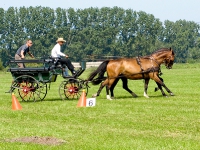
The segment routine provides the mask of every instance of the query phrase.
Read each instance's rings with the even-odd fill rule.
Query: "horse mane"
[[[153,52],[152,54],[160,53],[166,51],[171,51],[173,49],[169,48],[171,49],[167,48],[162,48],[160,49],[159,49]]]
[[[159,49],[153,52],[152,54],[144,56],[141,56],[141,58],[145,59],[149,59],[153,54],[157,54],[162,53],[165,51],[171,51],[173,49],[169,48],[171,49],[167,48],[163,48]],[[174,54],[174,52],[172,51],[173,56]]]

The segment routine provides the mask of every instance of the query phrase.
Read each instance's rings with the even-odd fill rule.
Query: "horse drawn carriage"
[[[88,91],[88,83],[91,82],[95,85],[101,83],[100,87],[96,94],[93,95],[93,97],[99,96],[105,85],[107,94],[106,98],[110,100],[114,96],[113,91],[115,86],[121,78],[123,82],[123,88],[129,92],[134,98],[138,96],[128,88],[127,81],[129,79],[133,80],[144,79],[145,83],[144,88],[144,96],[148,98],[147,92],[149,80],[151,79],[155,81],[163,96],[167,96],[163,90],[162,87],[172,96],[174,95],[167,87],[163,82],[159,75],[161,71],[160,68],[161,64],[165,64],[167,69],[171,69],[173,65],[175,57],[175,52],[171,49],[165,48],[161,48],[150,55],[141,57],[131,58],[124,58],[113,60],[107,60],[101,63],[97,69],[92,72],[87,80],[83,80],[78,78],[84,71],[87,65],[81,62],[81,67],[77,73],[73,76],[67,77],[60,85],[59,90],[59,94],[62,99],[72,99],[79,98],[81,95],[82,89],[85,89],[86,95]],[[8,71],[10,71],[12,75],[14,80],[11,85],[10,92],[17,90],[20,97],[25,101],[31,100],[35,101],[44,99],[47,93],[47,83],[55,82],[57,78],[57,75],[62,75],[63,70],[63,66],[60,66],[58,63],[51,59],[45,59],[43,60],[11,60],[10,63],[41,63],[44,65],[42,67],[32,68],[9,68]],[[105,72],[107,72],[107,76],[104,77]],[[110,97],[109,93],[109,89],[111,93],[111,97]]]
[[[63,74],[63,66],[61,66],[57,60],[54,60],[50,58],[46,59],[30,60],[9,60],[10,68],[6,71],[11,72],[13,79],[9,92],[11,93],[15,92],[23,101],[35,101],[42,100],[46,97],[48,89],[47,87],[48,83],[50,89],[50,83],[52,82],[56,82],[57,76],[59,75],[63,76],[64,81],[62,81],[59,87],[59,94],[61,99],[63,100],[78,99],[81,95],[83,88],[85,91],[87,95],[89,85],[85,81],[85,80],[80,79],[79,76],[83,73],[86,68],[86,63],[81,61],[80,65],[81,67],[74,76],[70,76],[64,77]],[[22,68],[12,67],[14,63],[15,67],[17,63],[35,63],[39,64],[39,67],[30,67]]]

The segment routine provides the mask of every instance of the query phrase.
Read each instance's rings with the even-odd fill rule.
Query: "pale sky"
[[[156,19],[157,17],[161,21],[169,20],[174,22],[180,20],[193,21],[197,23],[200,23],[200,0],[31,0],[0,0],[0,7],[6,10],[11,6],[20,8],[18,7],[26,6],[24,7],[34,6],[32,7],[38,6],[49,7],[54,9],[58,7],[64,8],[66,9],[70,8],[70,7],[75,9],[79,8],[82,9],[92,7],[99,7],[97,8],[106,7],[111,7],[111,8],[115,6],[120,7],[126,9],[131,9],[138,12],[139,11],[143,11],[149,14],[153,14]]]

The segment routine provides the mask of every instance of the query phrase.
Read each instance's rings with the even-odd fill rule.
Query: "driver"
[[[74,67],[71,62],[68,58],[68,55],[65,54],[61,52],[61,46],[67,41],[62,38],[58,38],[56,42],[58,43],[53,47],[53,48],[51,52],[51,56],[53,59],[57,59],[58,57],[58,62],[60,62],[62,66],[65,65],[67,66],[70,71],[71,71],[72,75],[75,75],[76,74],[76,70],[75,72]],[[60,57],[63,56],[67,58],[68,59],[64,59]]]

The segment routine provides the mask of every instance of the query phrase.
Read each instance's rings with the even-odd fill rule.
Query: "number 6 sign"
[[[86,101],[86,107],[92,107],[96,105],[96,98],[87,98]]]

